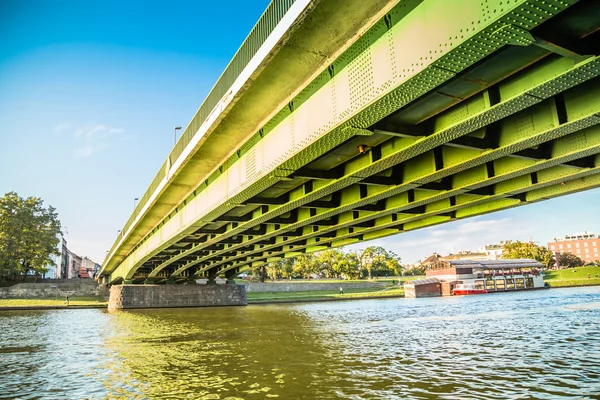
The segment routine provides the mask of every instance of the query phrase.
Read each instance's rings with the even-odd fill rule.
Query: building
[[[543,277],[541,273],[543,265],[538,261],[527,259],[509,259],[505,260],[458,260],[440,261],[429,268],[426,273],[427,279],[419,281],[409,281],[404,284],[406,297],[427,297],[453,294],[454,287],[459,284],[469,284],[477,288],[493,292],[531,289],[544,287]]]
[[[464,260],[486,260],[488,255],[484,252],[473,252],[468,250],[466,251],[461,251],[455,254],[450,254],[447,256],[440,258],[441,261]]]
[[[438,254],[434,252],[433,254],[425,258],[418,263],[421,266],[427,267],[428,268],[433,264],[437,263],[440,259],[442,257]]]
[[[556,239],[548,243],[548,249],[553,252],[555,255],[567,252],[571,253],[581,258],[585,262],[593,262],[600,259],[600,238],[597,234],[585,232],[571,235],[567,235],[562,238]]]
[[[63,235],[62,241],[61,258],[60,271],[56,271],[60,273],[55,277],[58,279],[65,279],[67,278],[67,274],[69,262],[69,251],[67,247],[67,242]]]
[[[405,293],[405,297],[439,297],[441,294],[441,283],[439,279],[433,278],[425,278],[427,279],[409,281],[405,282],[404,287]]]
[[[512,243],[512,240],[505,240],[498,243],[499,244],[486,245],[482,246],[479,250],[480,253],[486,253],[486,260],[496,260],[502,258],[503,252],[505,245]]]
[[[87,257],[83,257],[81,266],[80,273],[81,278],[89,279],[94,278],[96,274],[97,274],[101,267],[98,263],[96,263]]]
[[[57,235],[58,242],[57,245],[56,250],[58,254],[51,254],[50,257],[53,263],[52,265],[48,264],[48,271],[43,276],[50,279],[59,279],[61,270],[62,260],[63,252],[62,254],[63,244],[63,235],[59,232]]]
[[[67,266],[67,274],[62,278],[70,279],[77,278],[80,274],[81,267],[82,263],[82,258],[76,254],[68,250],[68,258],[69,260]]]

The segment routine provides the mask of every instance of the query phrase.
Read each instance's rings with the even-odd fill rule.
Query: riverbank
[[[562,287],[585,286],[591,286],[600,285],[600,266],[587,266],[585,267],[579,267],[566,269],[545,271],[544,276],[544,282],[551,287]]]
[[[343,295],[339,291],[325,291],[321,290],[290,292],[249,292],[247,295],[248,304],[258,304],[323,301],[357,300],[379,298],[383,298],[404,297],[404,291],[402,287],[392,285],[381,288],[373,288],[351,289],[344,290]],[[108,301],[101,297],[70,297],[69,301],[69,305],[65,305],[63,300],[52,298],[18,299],[0,299],[0,311],[21,310],[36,310],[69,309],[96,308],[107,308]]]
[[[22,299],[18,298],[14,299],[0,299],[0,311],[17,310],[33,310],[56,309],[71,309],[94,308],[105,308],[108,306],[108,302],[104,297],[98,296],[70,296],[68,305],[65,304],[65,299],[56,297],[48,298],[32,298]]]
[[[343,295],[337,290],[327,290],[260,292],[247,292],[248,304],[266,304],[335,301],[392,298],[404,297],[404,288],[397,285],[398,280],[383,279],[375,282],[388,284],[382,287],[344,289]],[[17,310],[41,310],[95,308],[106,308],[108,303],[104,297],[96,296],[69,296],[69,305],[64,305],[64,299],[55,298],[0,299],[0,311]],[[593,286],[600,285],[600,278],[595,277],[600,274],[600,267],[579,267],[579,268],[545,271],[545,284],[551,288],[559,288]],[[340,283],[349,281],[337,281],[329,280],[322,283]],[[416,277],[406,277],[402,281],[414,279]],[[291,281],[300,283],[302,281]],[[315,283],[320,281],[310,281]]]

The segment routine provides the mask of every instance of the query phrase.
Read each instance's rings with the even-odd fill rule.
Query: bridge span
[[[274,0],[250,33],[186,129],[109,251],[100,273],[110,283],[150,283],[190,281],[220,275],[231,279],[245,269],[283,258],[364,241],[600,187],[600,8],[595,0],[302,0]]]

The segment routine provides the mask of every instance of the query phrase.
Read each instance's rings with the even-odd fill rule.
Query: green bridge
[[[250,33],[182,135],[112,246],[100,272],[107,283],[143,283],[182,282],[221,276],[231,279],[245,269],[280,259],[377,238],[540,201],[600,186],[600,7],[597,0],[274,0]]]

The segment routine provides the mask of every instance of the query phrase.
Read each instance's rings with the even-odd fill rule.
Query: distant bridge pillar
[[[113,285],[110,290],[108,310],[154,308],[208,307],[219,306],[242,306],[247,305],[246,294],[246,289],[244,285],[224,285],[212,284],[210,285]]]
[[[227,279],[226,284],[236,284],[235,280],[234,280],[237,275],[238,275],[239,271],[238,267],[235,268],[227,271],[226,271],[225,275],[226,279]]]

